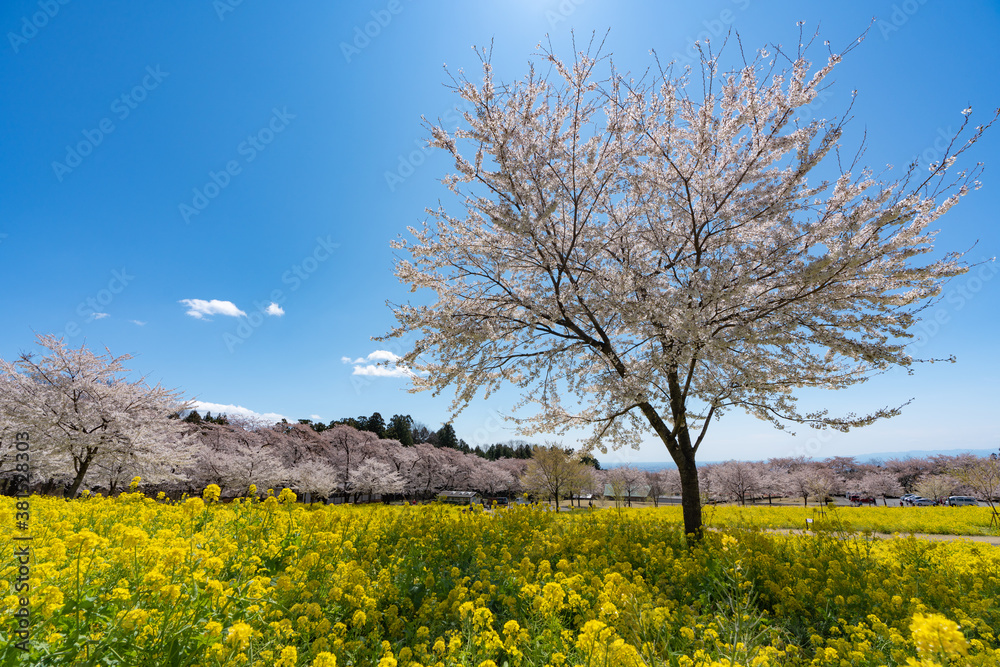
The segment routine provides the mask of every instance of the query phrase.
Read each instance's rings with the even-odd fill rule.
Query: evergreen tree
[[[379,412],[375,412],[365,420],[364,430],[374,433],[380,439],[385,437],[386,424],[383,418]]]
[[[459,449],[459,442],[453,426],[449,423],[445,423],[437,433],[437,441],[436,446],[441,447],[445,447],[453,449]]]
[[[330,428],[337,425],[344,425],[349,426],[357,430],[366,430],[364,426],[368,419],[364,417],[358,418],[346,417],[338,421],[331,421]]]
[[[396,414],[390,419],[389,424],[385,431],[385,438],[398,440],[403,446],[408,447],[413,446],[414,442],[414,438],[412,430],[413,420],[410,415],[402,415]]]

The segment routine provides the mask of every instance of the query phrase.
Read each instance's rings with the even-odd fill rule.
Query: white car
[[[974,497],[966,496],[950,496],[947,501],[948,506],[978,506],[978,501]]]
[[[931,506],[936,503],[932,500],[927,498],[919,497],[920,496],[910,499],[910,504],[916,506]]]

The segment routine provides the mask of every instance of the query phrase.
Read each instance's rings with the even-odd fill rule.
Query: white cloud
[[[315,414],[311,414],[313,415],[310,415],[310,419],[314,420],[318,420],[321,419],[320,415]]]
[[[383,350],[376,350],[367,356],[367,361],[390,361],[394,362],[401,358],[401,357],[389,351]]]
[[[259,413],[241,406],[229,404],[220,404],[196,400],[192,401],[193,409],[198,411],[202,416],[207,412],[211,412],[216,416],[221,414],[225,414],[231,417],[235,416],[263,420],[269,422],[278,422],[285,419],[291,423],[293,420],[283,415],[276,413]]]
[[[133,319],[129,321],[139,326],[145,326],[147,322]]]
[[[370,365],[355,365],[352,374],[355,375],[381,377],[410,377],[414,373],[404,366],[398,366],[394,368],[390,368],[382,366]]]
[[[342,362],[353,366],[352,375],[378,377],[413,377],[414,373],[407,366],[397,364],[401,357],[389,351],[383,350],[376,350],[365,357],[360,357],[355,359],[345,356],[341,357]],[[384,364],[368,363],[370,362],[387,362]]]
[[[352,360],[349,356],[343,356],[341,359],[343,363],[352,364],[362,364],[373,361],[388,361],[393,362],[398,361],[401,357],[389,351],[383,350],[376,350],[365,357],[361,357]]]
[[[208,301],[200,299],[183,299],[178,302],[185,305],[188,309],[186,314],[199,319],[203,319],[208,315],[220,314],[233,317],[246,316],[245,312],[241,310],[234,304],[230,301],[225,301],[213,299]]]
[[[96,312],[91,315],[91,320],[97,320],[106,318],[110,316],[108,313],[98,312]]]
[[[280,305],[274,302],[271,302],[264,312],[268,315],[273,316],[284,316],[285,312]]]

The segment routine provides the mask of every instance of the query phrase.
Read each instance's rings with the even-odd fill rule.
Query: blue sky
[[[569,55],[570,34],[610,33],[606,44],[620,68],[639,72],[651,62],[649,50],[684,61],[694,40],[738,30],[746,47],[795,43],[799,20],[839,47],[847,44],[876,19],[865,42],[835,71],[835,85],[813,111],[818,116],[840,114],[858,90],[846,146],[853,148],[867,131],[867,165],[904,167],[915,155],[930,161],[971,104],[974,122],[985,122],[1000,102],[1000,3],[970,0],[876,0],[818,3],[723,0],[701,3],[515,0],[474,2],[395,0],[343,3],[209,0],[175,3],[7,1],[0,10],[0,76],[3,161],[0,165],[0,355],[8,359],[33,346],[34,333],[63,333],[71,343],[135,355],[132,368],[197,400],[297,418],[407,413],[435,429],[448,418],[449,396],[410,395],[405,378],[355,375],[377,349],[400,353],[402,347],[371,341],[394,323],[386,302],[410,298],[392,274],[391,241],[445,195],[446,159],[422,149],[421,116],[450,118],[458,101],[446,88],[443,65],[477,71],[472,45],[493,44],[495,70],[507,80],[524,75],[529,57],[549,32],[558,53]],[[919,356],[958,356],[958,363],[921,366],[912,377],[898,372],[847,392],[806,397],[813,404],[860,412],[915,399],[900,418],[847,434],[780,434],[765,424],[732,412],[713,427],[700,455],[703,460],[755,459],[801,453],[818,456],[915,449],[994,448],[999,444],[997,323],[1000,303],[996,265],[990,264],[953,282],[919,345]],[[972,157],[987,163],[983,186],[941,220],[940,249],[970,250],[970,260],[989,260],[999,246],[1000,166],[997,131],[978,144]],[[474,445],[516,437],[496,416],[507,412],[517,397],[509,391],[473,404],[454,422],[459,435]],[[607,455],[606,459],[666,460],[664,446],[651,438],[639,451]]]

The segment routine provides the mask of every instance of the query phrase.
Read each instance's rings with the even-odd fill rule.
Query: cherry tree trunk
[[[90,464],[94,457],[96,450],[92,451],[88,451],[88,455],[82,460],[76,475],[71,485],[65,492],[65,497],[74,499],[78,491],[88,470]]]
[[[690,535],[697,541],[702,538],[702,524],[700,490],[700,482],[695,461],[695,447],[693,447],[686,426],[674,434],[650,403],[644,402],[639,404],[640,409],[664,444],[678,468],[681,487],[683,517],[685,534]],[[674,394],[680,389],[675,376],[671,376],[671,388]],[[675,419],[683,416],[684,410],[679,401],[675,410]]]
[[[691,461],[679,464],[678,468],[680,475],[682,502],[682,510],[685,534],[693,536],[695,540],[700,540],[702,536],[702,521],[699,478],[696,465]]]

